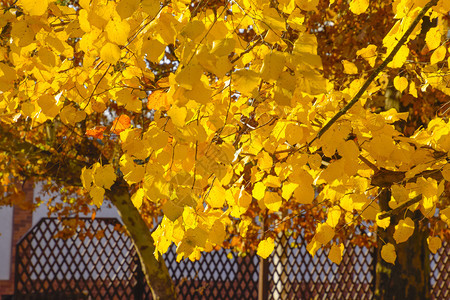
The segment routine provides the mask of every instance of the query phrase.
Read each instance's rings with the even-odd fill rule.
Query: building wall
[[[9,225],[11,227],[2,228],[2,231],[13,233],[8,235],[11,237],[10,250],[10,255],[6,255],[5,257],[0,257],[2,267],[9,265],[9,280],[0,280],[0,296],[8,295],[12,295],[14,291],[14,273],[15,245],[22,236],[31,228],[32,222],[32,212],[28,210],[24,210],[16,206],[10,210],[12,214],[12,222],[7,222],[11,225]],[[26,184],[24,187],[26,201],[33,202],[33,188],[31,184]],[[8,224],[4,224],[7,226]]]
[[[23,210],[17,206],[11,207],[2,207],[0,215],[0,232],[2,235],[0,238],[1,247],[0,248],[0,297],[14,294],[14,275],[15,245],[26,232],[42,218],[47,217],[48,209],[44,202],[33,213],[29,210]],[[96,218],[107,217],[112,217],[120,219],[118,212],[109,202],[105,200],[101,210],[97,212]],[[25,197],[26,201],[32,203],[34,199],[34,194],[39,194],[41,187],[38,183],[34,191],[31,183],[24,186]]]

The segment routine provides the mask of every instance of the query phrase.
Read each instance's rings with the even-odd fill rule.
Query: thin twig
[[[395,215],[402,211],[404,209],[418,202],[422,199],[422,194],[419,195],[406,202],[394,209],[386,212],[380,215],[379,218],[380,220],[384,219],[393,215]]]
[[[378,75],[393,59],[399,50],[407,40],[409,36],[420,21],[431,7],[437,4],[438,0],[432,0],[426,4],[414,20],[388,56],[383,62],[382,64],[378,66],[365,82],[364,84],[358,92],[348,104],[337,113],[333,117],[333,118],[326,123],[312,140],[308,143],[308,147],[316,140],[322,136],[335,122],[349,110],[352,106],[358,102],[361,97],[373,81]]]

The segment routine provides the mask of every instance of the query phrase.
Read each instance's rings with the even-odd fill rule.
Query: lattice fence
[[[339,266],[332,264],[324,252],[318,252],[313,259],[307,252],[305,242],[301,237],[295,238],[283,235],[279,237],[277,246],[273,254],[266,260],[262,261],[255,255],[240,256],[228,250],[221,250],[202,254],[200,261],[192,262],[187,260],[177,263],[176,258],[175,247],[171,247],[164,258],[180,299],[258,299],[259,294],[264,299],[373,299],[374,281],[374,249],[370,249],[347,245],[342,262]],[[17,244],[16,255],[15,299],[151,299],[150,290],[145,281],[137,255],[128,236],[116,230],[118,223],[117,219],[84,219],[85,226],[84,230],[93,233],[103,230],[104,234],[91,238],[81,238],[77,236],[66,239],[53,237],[61,230],[61,223],[55,218],[45,218],[33,227]],[[449,257],[450,247],[447,243],[436,255],[431,255],[431,287],[433,299],[450,299]]]
[[[346,244],[341,264],[338,266],[329,260],[326,253],[320,250],[313,259],[306,250],[307,243],[301,236],[294,238],[281,235],[278,239],[277,247],[269,260],[269,269],[270,287],[267,299],[373,299],[375,269],[374,260],[374,250]]]

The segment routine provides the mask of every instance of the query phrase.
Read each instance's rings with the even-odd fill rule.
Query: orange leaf
[[[87,129],[85,134],[88,136],[90,136],[99,139],[103,139],[103,132],[105,131],[106,127],[104,126],[98,126],[91,129]]]
[[[166,110],[169,106],[169,105],[166,92],[165,92],[161,90],[157,90],[152,92],[148,97],[147,109],[153,109],[158,110],[162,108],[166,108]]]
[[[131,126],[131,122],[130,118],[126,115],[121,115],[114,120],[111,131],[116,134],[118,134]]]

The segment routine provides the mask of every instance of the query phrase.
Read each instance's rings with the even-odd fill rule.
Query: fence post
[[[268,299],[269,291],[269,264],[268,259],[264,259],[260,257],[259,260],[260,260],[259,265],[258,296],[258,300],[266,300]],[[263,218],[262,217],[261,224],[263,235],[262,239],[263,237],[264,239],[264,233],[267,227],[267,212]]]
[[[279,232],[276,241],[275,251],[273,257],[274,274],[273,275],[273,286],[271,292],[274,300],[288,299],[289,290],[290,288],[289,284],[287,271],[286,271],[288,260],[287,254],[288,250],[288,241],[286,236],[284,232]]]
[[[258,300],[266,300],[268,299],[269,289],[268,270],[269,272],[269,263],[267,259],[260,258],[259,269],[259,277],[258,296]]]

